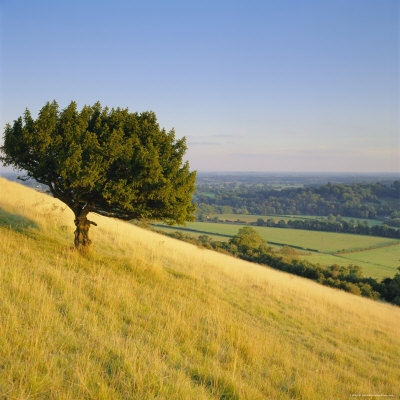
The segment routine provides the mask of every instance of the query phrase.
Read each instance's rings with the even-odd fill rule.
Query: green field
[[[267,242],[299,247],[309,251],[309,255],[301,255],[300,257],[322,265],[330,265],[334,264],[345,265],[356,264],[363,268],[364,275],[378,278],[393,277],[400,262],[400,241],[396,239],[385,238],[372,236],[327,232],[311,231],[295,229],[262,227],[253,227]],[[226,240],[231,236],[235,235],[242,226],[234,224],[199,222],[192,222],[183,227],[166,227],[165,230],[178,229],[184,229],[193,236],[207,233],[216,240]],[[346,251],[363,250],[349,253],[339,254],[334,253],[344,250]]]
[[[354,261],[355,264],[367,263],[371,265],[371,267],[376,265],[380,267],[376,270],[377,274],[382,272],[386,269],[392,268],[390,269],[395,272],[397,268],[400,267],[400,245],[392,246],[359,252],[340,255]],[[383,275],[388,276],[387,273]]]
[[[311,249],[328,253],[333,253],[342,250],[346,250],[363,249],[368,247],[379,246],[386,244],[396,243],[400,243],[400,240],[373,236],[328,232],[312,231],[296,229],[263,227],[253,227],[266,241],[297,246],[307,249]],[[236,234],[241,227],[240,225],[202,222],[191,222],[186,224],[186,228],[201,231],[232,236]]]
[[[400,245],[396,245],[392,246],[371,250],[366,250],[361,252],[333,255],[313,252],[308,255],[301,256],[300,258],[308,260],[313,263],[318,263],[322,265],[330,265],[335,264],[347,266],[351,264],[361,266],[365,276],[370,276],[378,279],[382,279],[388,277],[393,277],[397,271],[397,269],[400,265]]]

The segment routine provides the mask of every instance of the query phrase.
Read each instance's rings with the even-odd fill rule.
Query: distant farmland
[[[241,214],[228,213],[222,214],[214,213],[210,213],[208,217],[213,218],[217,217],[221,220],[234,221],[240,220],[249,223],[256,222],[260,218],[264,220],[272,219],[276,222],[282,220],[286,222],[290,220],[318,220],[327,221],[329,218],[321,216],[299,215],[263,215]],[[383,221],[376,219],[355,218],[347,217],[341,217],[346,221],[354,220],[356,222],[367,222],[369,226],[382,225]]]
[[[364,275],[378,278],[393,277],[400,262],[400,241],[395,239],[353,234],[313,231],[283,228],[253,227],[265,240],[274,245],[287,245],[297,248],[304,252],[299,258],[305,258],[312,262],[327,265],[337,264],[344,265],[356,264],[363,268]],[[241,226],[236,224],[201,222],[192,222],[183,227],[163,227],[164,230],[182,230],[194,236],[202,234],[207,234],[215,240],[227,240],[238,232]]]

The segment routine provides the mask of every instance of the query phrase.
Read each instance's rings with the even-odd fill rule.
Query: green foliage
[[[384,287],[384,293],[387,300],[395,304],[400,306],[400,272],[399,273],[397,273],[393,279],[387,278],[383,281]],[[400,271],[400,266],[398,269]]]
[[[294,248],[287,245],[284,245],[279,251],[280,255],[281,253],[282,255],[293,259],[294,258],[298,257],[300,253]]]
[[[153,112],[131,113],[126,109],[114,109],[102,108],[99,102],[91,106],[85,106],[79,111],[75,102],[71,102],[68,107],[60,111],[57,102],[48,103],[40,110],[38,118],[34,120],[28,110],[12,124],[5,127],[1,161],[6,164],[27,172],[28,177],[48,186],[53,196],[60,199],[72,209],[77,217],[91,212],[127,220],[136,219],[158,219],[171,224],[194,219],[195,206],[191,201],[195,186],[195,172],[190,172],[188,163],[182,161],[186,148],[185,138],[176,140],[174,131],[167,132],[161,129]]]
[[[265,241],[253,228],[249,227],[244,227],[239,229],[238,233],[229,240],[229,244],[234,246],[237,250],[239,254],[248,255],[253,254],[254,251],[267,250],[267,245]]]

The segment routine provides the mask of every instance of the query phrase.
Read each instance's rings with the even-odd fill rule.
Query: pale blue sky
[[[400,172],[399,113],[399,18],[400,2],[396,0],[187,1],[100,1],[0,0],[1,22],[1,97],[0,120],[2,132],[5,124],[22,114],[26,106],[36,113],[47,100],[56,99],[63,108],[73,99],[81,106],[100,100],[104,105],[127,107],[132,111],[155,110],[161,125],[167,128],[175,127],[177,136],[187,136],[189,149],[187,155],[193,169],[203,170]]]

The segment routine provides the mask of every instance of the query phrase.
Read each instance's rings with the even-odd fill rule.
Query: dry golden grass
[[[307,280],[206,250],[114,220],[92,215],[98,226],[91,229],[93,248],[87,256],[81,256],[72,249],[73,214],[58,201],[17,184],[0,179],[0,207],[3,215],[0,226],[0,399],[320,399],[348,399],[353,394],[400,395],[400,308],[373,301],[319,285]]]

